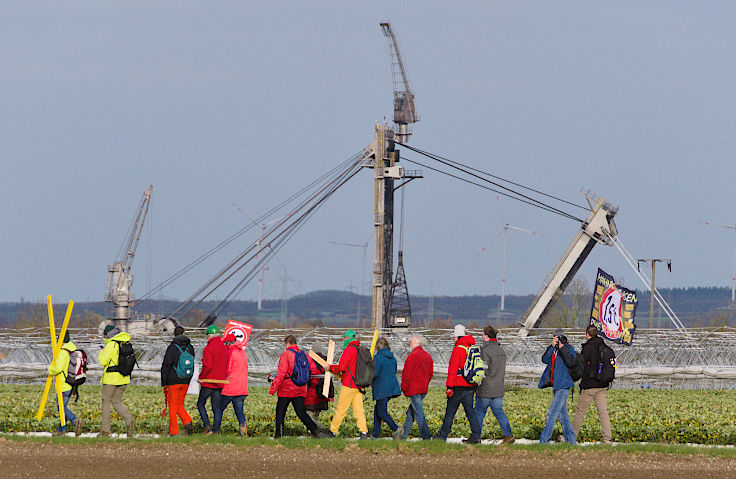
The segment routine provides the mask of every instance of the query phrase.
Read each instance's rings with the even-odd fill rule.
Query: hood
[[[121,332],[109,339],[105,339],[106,344],[111,341],[127,342],[130,341],[130,335],[126,332]]]
[[[385,357],[389,359],[394,359],[394,355],[392,351],[391,350],[387,348],[383,348],[376,353],[376,356],[380,355]]]
[[[235,343],[229,346],[230,351],[231,350],[244,350],[245,348],[242,343]]]
[[[175,336],[172,342],[177,345],[181,347],[185,347],[190,345],[190,339],[186,336],[182,334],[182,335]]]
[[[72,352],[78,349],[76,345],[71,341],[67,341],[62,347],[62,349],[64,349],[70,352]]]
[[[476,344],[475,340],[472,336],[468,335],[461,337],[456,341],[455,345],[457,346],[461,346],[468,347]]]

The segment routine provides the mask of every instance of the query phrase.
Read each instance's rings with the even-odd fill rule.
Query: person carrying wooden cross
[[[357,360],[359,343],[354,330],[347,330],[343,336],[343,350],[338,364],[330,366],[330,372],[341,375],[341,386],[335,412],[331,423],[330,430],[333,437],[338,434],[340,426],[348,410],[352,405],[352,411],[360,433],[360,439],[367,439],[367,426],[363,404],[364,394],[359,389],[354,380],[357,374]]]

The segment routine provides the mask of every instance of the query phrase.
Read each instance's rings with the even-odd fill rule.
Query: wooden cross
[[[309,351],[309,356],[316,362],[325,369],[325,377],[322,396],[328,397],[329,393],[329,387],[332,380],[332,374],[330,371],[330,366],[333,363],[335,350],[335,342],[329,339],[328,346],[327,360],[326,361],[318,354],[312,350]]]

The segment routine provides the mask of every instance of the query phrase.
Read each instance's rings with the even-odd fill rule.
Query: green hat
[[[70,341],[70,336],[68,331],[66,331],[63,339],[63,343],[66,343]]]
[[[350,342],[354,341],[356,335],[354,330],[347,330],[344,334],[343,336],[344,340],[343,344],[343,348],[346,348]]]
[[[207,328],[206,332],[208,335],[215,334],[219,334],[220,332],[220,330],[218,326],[214,324],[212,324]]]
[[[109,332],[116,328],[112,325],[108,325],[104,328],[103,335],[106,336],[107,336]]]

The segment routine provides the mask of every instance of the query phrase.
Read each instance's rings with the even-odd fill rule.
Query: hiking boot
[[[501,444],[511,444],[515,442],[515,439],[513,435],[509,435],[511,436],[504,436],[502,441]]]
[[[318,432],[317,437],[321,439],[324,438],[334,438],[336,437],[334,433],[333,433],[329,430],[322,430]]]
[[[397,431],[394,431],[392,435],[394,440],[400,440],[403,434],[403,426],[401,425],[399,425],[396,430]]]
[[[206,426],[203,431],[203,435],[211,435],[212,433],[210,426]]]
[[[128,423],[127,428],[127,437],[130,438],[134,437],[136,430],[136,425],[134,420],[132,420]]]
[[[193,433],[193,423],[191,422],[184,426],[184,428],[186,435],[192,435]]]
[[[467,444],[476,444],[481,443],[481,440],[479,439],[467,438],[466,439],[462,439],[462,443]]]
[[[247,423],[243,423],[239,428],[239,436],[245,437],[247,438],[248,437],[247,428]]]
[[[360,435],[359,440],[367,440],[368,438],[368,437],[367,433],[361,432]]]
[[[83,422],[81,418],[76,418],[73,422],[74,427],[75,431],[75,437],[77,437],[81,435]]]

